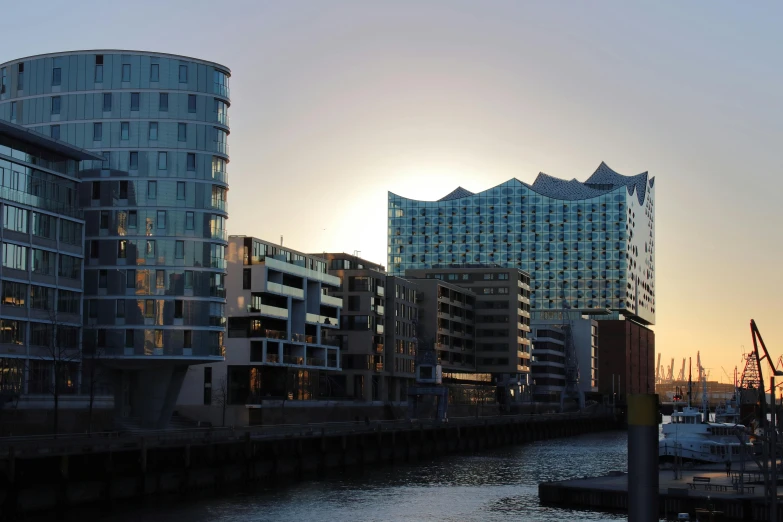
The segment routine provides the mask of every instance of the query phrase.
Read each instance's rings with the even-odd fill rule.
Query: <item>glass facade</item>
[[[531,305],[532,309],[603,308],[633,315],[643,322],[653,325],[655,312],[654,273],[654,180],[645,174],[629,177],[621,176],[603,164],[585,183],[560,180],[541,174],[532,186],[515,179],[475,195],[461,188],[439,201],[419,201],[388,193],[388,264],[390,273],[403,276],[408,269],[487,265],[518,268],[531,274]]]
[[[78,205],[84,209],[85,237],[84,289],[85,293],[84,346],[119,356],[159,356],[209,359],[222,354],[225,312],[227,190],[229,82],[230,72],[226,67],[197,59],[154,53],[111,51],[89,51],[37,56],[0,65],[6,70],[5,91],[0,94],[0,119],[11,119],[12,102],[17,123],[42,134],[98,153],[104,160],[83,161]],[[60,274],[73,273],[74,264],[66,258],[57,264]],[[74,238],[68,226],[60,232],[63,238]],[[20,63],[27,78],[19,80]],[[51,197],[59,203],[60,192]],[[39,266],[49,269],[44,259]]]
[[[49,394],[56,384],[62,394],[74,394],[79,392],[82,328],[81,319],[84,222],[78,209],[77,200],[79,181],[76,176],[78,160],[92,156],[76,149],[56,151],[58,144],[47,139],[29,135],[23,128],[0,122],[0,240],[2,244],[2,262],[0,266],[0,397],[15,397],[28,394]],[[66,272],[57,269],[64,263],[71,268]]]

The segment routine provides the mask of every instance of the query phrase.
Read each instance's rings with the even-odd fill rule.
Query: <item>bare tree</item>
[[[103,347],[94,346],[88,349],[84,349],[82,355],[82,375],[83,381],[86,380],[86,390],[89,396],[88,417],[88,433],[92,432],[95,397],[109,381],[109,372],[105,365],[106,352]]]
[[[33,368],[32,360],[28,369],[28,382],[32,382],[33,376],[38,377],[43,388],[52,394],[54,403],[53,416],[53,432],[56,437],[59,430],[59,402],[61,394],[76,389],[76,372],[81,355],[76,328],[65,325],[60,321],[57,310],[52,306],[49,310],[49,322],[48,327],[42,334],[46,343],[42,354],[38,356],[38,360],[42,363],[41,368]],[[46,376],[46,363],[51,363],[51,373]],[[34,375],[39,373],[43,375]]]
[[[222,421],[221,426],[225,427],[226,410],[228,402],[228,396],[227,377],[223,376],[220,380],[216,388],[214,388],[214,394],[212,400],[213,404],[221,408]]]

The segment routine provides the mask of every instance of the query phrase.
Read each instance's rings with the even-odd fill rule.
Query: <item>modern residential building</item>
[[[579,379],[571,384],[583,394],[598,392],[599,372],[599,322],[595,319],[610,314],[609,310],[601,314],[600,310],[590,309],[588,310],[553,310],[533,311],[531,321],[533,343],[532,362],[533,396],[535,401],[560,403],[562,394],[566,388],[567,378],[570,370],[571,379]]]
[[[513,395],[518,400],[529,390],[531,343],[528,337],[530,330],[530,276],[516,268],[481,266],[465,266],[428,269],[408,269],[405,275],[415,281],[421,278],[446,281],[473,292],[475,296],[475,313],[473,318],[475,325],[475,370],[480,373],[491,373],[497,384],[514,390]]]
[[[417,333],[416,328],[419,318],[419,310],[418,283],[397,276],[386,276],[386,353],[385,368],[389,375],[389,379],[387,400],[394,402],[403,402],[407,400],[408,390],[415,382],[417,347]]]
[[[79,179],[78,162],[98,159],[97,155],[0,120],[0,240],[2,244],[0,319],[0,409],[26,410],[52,408],[55,387],[60,395],[60,407],[69,408],[76,401],[66,399],[79,394],[83,378],[81,340],[82,330],[83,248],[84,218],[77,202]],[[15,417],[17,432],[23,431],[21,418]]]
[[[340,279],[327,273],[326,260],[251,237],[229,236],[227,292],[228,336],[226,341],[225,362],[192,367],[188,372],[178,402],[178,410],[187,417],[219,424],[242,425],[262,423],[264,407],[276,408],[280,402],[314,400],[340,394],[327,373],[340,370],[340,352],[339,339],[330,335],[340,327],[342,300],[335,295],[340,285]]]
[[[387,276],[383,266],[346,253],[323,253],[323,257],[328,261],[328,272],[341,280],[341,288],[335,295],[343,299],[343,309],[340,329],[336,334],[342,338],[342,372],[333,378],[345,391],[346,396],[363,401],[397,402],[406,400],[407,388],[413,383],[415,367],[416,341],[415,325],[418,315],[418,307],[416,303],[416,285],[402,278]]]
[[[645,172],[635,176],[623,176],[602,163],[585,182],[562,180],[540,173],[532,185],[513,179],[477,194],[460,187],[438,201],[419,201],[388,193],[388,265],[391,275],[405,274],[414,269],[437,269],[472,264],[517,268],[531,275],[531,310],[592,309],[611,310],[600,322],[626,319],[643,328],[655,323],[655,201],[654,179]],[[602,359],[608,361],[614,358],[612,343],[603,345]],[[636,351],[641,346],[628,337],[621,345]],[[650,364],[645,379],[654,380],[654,364]],[[646,349],[654,354],[654,344],[648,344]],[[634,327],[622,330],[630,335]],[[648,356],[637,352],[634,357]]]
[[[385,297],[386,273],[384,267],[348,254],[324,253],[323,257],[328,261],[327,272],[339,280],[341,286],[334,295],[343,301],[343,310],[338,334],[342,340],[342,374],[336,378],[346,391],[347,396],[366,401],[386,400],[386,378],[388,374],[384,365],[386,352],[385,341]]]
[[[417,297],[419,301],[419,319],[417,327],[418,340],[427,344],[433,344],[443,372],[464,373],[476,373],[475,318],[476,294],[470,290],[439,278],[412,279],[418,286]]]
[[[0,64],[0,118],[54,139],[99,153],[103,160],[82,163],[79,205],[85,209],[86,263],[84,272],[85,310],[84,347],[105,354],[117,371],[116,409],[119,417],[146,427],[166,426],[188,366],[222,360],[225,311],[227,193],[229,78],[228,67],[198,59],[161,53],[112,50],[92,50],[37,55]]]

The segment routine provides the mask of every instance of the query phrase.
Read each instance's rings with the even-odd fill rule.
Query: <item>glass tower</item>
[[[40,55],[0,64],[0,119],[9,120],[37,132],[100,154],[103,161],[82,161],[79,201],[85,215],[84,326],[84,349],[100,351],[118,371],[115,406],[122,417],[138,417],[142,424],[160,426],[167,422],[188,364],[222,360],[225,304],[228,136],[229,68],[194,58],[149,52],[98,50]]]
[[[388,265],[391,274],[402,275],[409,269],[488,265],[519,268],[531,275],[531,308],[537,310],[571,308],[601,308],[632,316],[642,324],[655,324],[655,291],[654,180],[645,173],[634,176],[621,176],[602,163],[587,181],[563,180],[541,173],[532,185],[513,179],[476,195],[460,187],[439,201],[419,201],[388,193]]]

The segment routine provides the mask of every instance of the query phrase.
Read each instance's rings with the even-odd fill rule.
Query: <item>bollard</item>
[[[659,510],[658,497],[659,491],[658,454],[658,396],[654,394],[629,394],[627,400],[628,410],[628,500],[629,522],[657,522]]]

